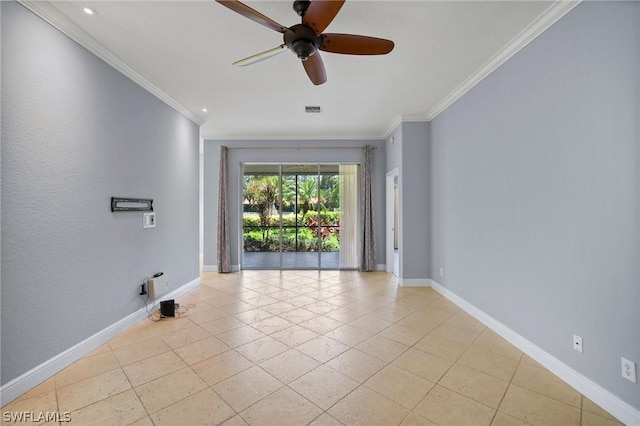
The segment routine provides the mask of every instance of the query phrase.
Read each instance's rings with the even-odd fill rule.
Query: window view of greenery
[[[337,167],[332,167],[333,171],[325,170],[318,174],[317,165],[305,173],[304,166],[295,166],[299,169],[282,175],[282,183],[280,187],[279,176],[272,174],[245,172],[243,186],[244,205],[243,214],[243,236],[245,252],[312,252],[340,252],[340,182]],[[282,217],[282,228],[280,223]]]

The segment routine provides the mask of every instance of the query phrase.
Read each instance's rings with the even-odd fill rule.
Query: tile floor
[[[145,320],[3,408],[2,412],[71,412],[72,425],[342,425],[612,425],[621,423],[430,288],[398,288],[390,274],[328,271],[247,271],[233,274],[203,273],[201,285],[177,301],[184,306],[194,304],[187,317],[156,322]]]

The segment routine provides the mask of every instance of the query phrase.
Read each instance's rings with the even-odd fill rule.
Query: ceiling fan
[[[302,19],[302,23],[289,27],[284,26],[237,0],[215,0],[220,4],[256,22],[283,34],[283,44],[274,48],[232,63],[237,66],[246,66],[274,56],[282,52],[287,48],[293,52],[301,61],[308,76],[315,85],[323,84],[326,80],[326,71],[318,50],[334,53],[357,55],[380,55],[389,53],[394,47],[394,43],[389,40],[366,36],[349,34],[323,33],[335,17],[346,0],[315,0],[311,1],[299,0],[294,1],[293,8]]]

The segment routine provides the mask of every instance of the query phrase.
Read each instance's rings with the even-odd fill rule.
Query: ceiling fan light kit
[[[275,48],[251,56],[233,63],[237,66],[244,66],[259,62],[281,53],[286,47],[290,50],[300,59],[307,74],[313,84],[318,85],[326,82],[326,71],[318,50],[341,54],[360,55],[380,55],[389,53],[394,47],[394,43],[389,40],[373,37],[349,34],[323,34],[323,32],[335,17],[343,5],[345,0],[296,0],[293,4],[293,9],[302,19],[302,23],[289,27],[285,27],[237,0],[215,0],[219,3],[251,20],[283,34],[283,44]]]
[[[284,43],[291,51],[295,53],[297,57],[303,61],[305,61],[317,51],[322,46],[322,37],[316,36],[315,32],[310,28],[302,24],[292,26],[288,31],[284,33]]]

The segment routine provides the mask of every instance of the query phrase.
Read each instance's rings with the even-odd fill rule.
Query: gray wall
[[[1,293],[2,385],[143,307],[138,291],[143,279],[158,271],[167,272],[171,290],[198,278],[198,126],[187,119],[15,2],[1,2],[2,57],[1,176],[2,193],[1,238]],[[110,196],[153,197],[157,218],[157,228],[143,230],[141,212],[110,213]]]
[[[222,145],[230,147],[283,147],[290,148],[301,147],[305,149],[230,149],[229,154],[229,195],[228,200],[230,233],[232,237],[231,244],[231,265],[239,265],[239,246],[241,225],[240,221],[241,189],[241,168],[240,163],[253,162],[290,163],[361,163],[364,157],[362,147],[369,144],[378,148],[373,151],[373,183],[375,211],[374,218],[376,230],[377,264],[385,264],[385,231],[385,163],[384,140],[370,140],[366,141],[352,140],[259,141],[228,141],[204,140],[204,265],[217,265],[217,226],[218,204],[219,152]],[[353,149],[322,149],[322,147],[353,147]],[[320,149],[309,149],[317,146]]]
[[[620,356],[640,362],[640,78],[640,2],[584,2],[530,44],[432,122],[432,266],[445,268],[445,276],[434,279],[571,367],[613,392],[636,409],[640,409],[640,386],[620,378]],[[584,354],[572,351],[572,333],[584,337]]]
[[[401,167],[402,153],[402,123],[400,123],[391,133],[389,137],[385,140],[386,158],[386,172],[389,172],[397,168]]]
[[[430,191],[428,182],[430,163],[429,122],[404,122],[402,126],[402,155],[400,175],[400,186],[402,204],[400,210],[402,217],[402,231],[401,241],[402,263],[401,270],[403,279],[421,279],[425,280],[430,277],[430,263],[429,259],[430,243]]]
[[[400,217],[399,222],[400,235],[399,257],[400,255],[399,276],[401,282],[408,285],[417,284],[415,280],[419,280],[426,284],[427,280],[431,275],[430,260],[430,189],[429,185],[430,173],[430,122],[401,122],[391,133],[385,142],[387,154],[386,163],[386,172],[399,168]]]

